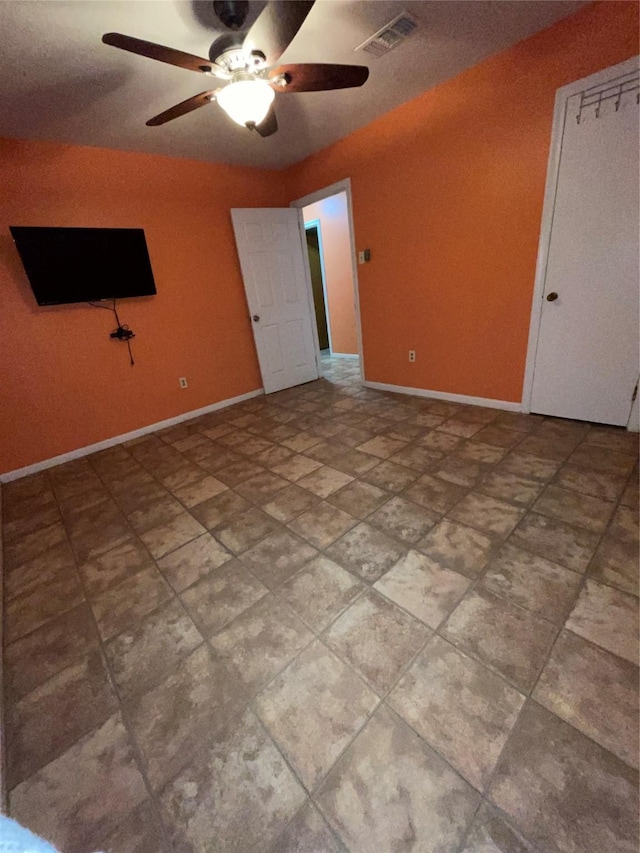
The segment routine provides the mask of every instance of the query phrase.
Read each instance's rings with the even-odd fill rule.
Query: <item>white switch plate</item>
[[[188,387],[188,383],[186,377],[180,377],[179,380],[179,385],[181,389],[185,389]]]
[[[365,262],[365,253],[364,251],[360,251],[359,253],[358,251],[358,263],[360,264],[364,264]]]

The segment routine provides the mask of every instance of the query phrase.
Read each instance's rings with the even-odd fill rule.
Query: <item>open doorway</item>
[[[305,230],[314,307],[320,352],[323,356],[331,354],[331,343],[327,305],[326,281],[323,267],[324,263],[319,218],[305,223]]]
[[[310,291],[313,299],[322,374],[328,379],[345,371],[362,379],[361,339],[356,271],[355,248],[353,237],[350,192],[350,182],[345,180],[296,201],[291,204],[301,211],[305,229]]]

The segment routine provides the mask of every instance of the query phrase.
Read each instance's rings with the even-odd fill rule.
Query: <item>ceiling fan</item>
[[[274,134],[278,128],[273,102],[276,93],[292,93],[329,90],[362,86],[370,73],[366,66],[333,64],[277,64],[279,59],[300,29],[316,0],[271,0],[255,21],[244,39],[231,33],[218,37],[211,46],[208,60],[185,52],[117,33],[106,33],[102,39],[104,43],[143,56],[207,75],[222,81],[218,87],[198,94],[166,110],[145,123],[150,126],[160,125],[215,101],[237,123],[265,137]],[[218,0],[212,5],[220,18],[229,28],[236,30],[242,26],[248,10],[248,3],[237,0]]]

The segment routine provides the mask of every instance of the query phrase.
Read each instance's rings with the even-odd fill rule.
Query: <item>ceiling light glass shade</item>
[[[272,88],[263,80],[244,80],[228,84],[217,96],[217,102],[234,121],[243,126],[248,123],[259,124],[264,120],[274,99],[275,94]]]

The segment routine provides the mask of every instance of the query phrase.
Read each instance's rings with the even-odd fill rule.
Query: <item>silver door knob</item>
[[[256,314],[254,314],[252,318],[254,322],[258,322],[260,320],[260,316]]]

